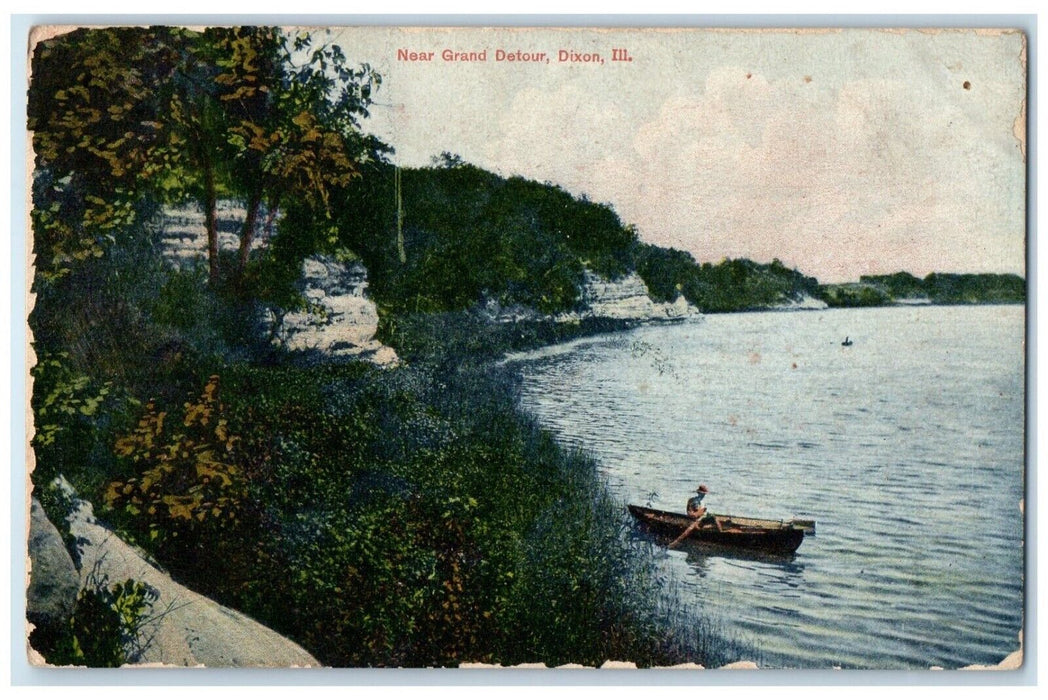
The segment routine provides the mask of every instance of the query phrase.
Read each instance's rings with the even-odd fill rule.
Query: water
[[[617,500],[679,511],[700,482],[712,488],[705,502],[715,512],[774,518],[807,517],[817,519],[817,536],[807,537],[793,558],[764,560],[692,551],[667,551],[661,562],[689,602],[759,649],[766,666],[809,668],[925,668],[997,663],[1017,648],[1023,605],[1024,308],[1016,306],[894,308],[716,315],[686,325],[647,327],[512,357],[524,376],[522,404],[565,443],[594,454]],[[855,345],[840,345],[847,334]]]

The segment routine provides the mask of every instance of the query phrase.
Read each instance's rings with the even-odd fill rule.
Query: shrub
[[[166,411],[151,401],[134,429],[116,440],[115,449],[124,475],[111,481],[104,494],[105,513],[116,520],[135,541],[153,551],[185,584],[203,588],[225,603],[245,581],[258,575],[251,568],[257,556],[258,515],[251,507],[239,449],[240,438],[230,427],[225,408],[218,395],[218,376],[211,376],[198,398],[185,402],[180,411]]]
[[[31,478],[41,492],[46,486],[61,473],[79,484],[85,492],[93,492],[105,483],[114,463],[110,450],[113,435],[126,424],[136,401],[111,381],[101,381],[73,368],[69,353],[43,354],[32,371],[35,432],[31,443],[37,461]]]
[[[121,507],[132,517],[145,513],[149,521],[149,538],[153,540],[177,537],[180,530],[201,523],[235,521],[243,498],[244,486],[234,452],[239,438],[230,433],[228,421],[223,415],[223,407],[217,398],[218,376],[212,375],[197,401],[185,403],[181,421],[167,421],[168,414],[150,403],[133,432],[118,439],[115,446],[117,456],[131,461],[137,475],[110,484],[105,497],[106,505],[112,508]]]
[[[94,667],[116,667],[139,661],[150,644],[147,628],[154,618],[151,613],[159,593],[148,584],[130,579],[110,585],[107,576],[98,574],[99,562],[88,578],[87,585],[80,591],[72,615],[64,632],[39,650],[51,665],[74,665]]]

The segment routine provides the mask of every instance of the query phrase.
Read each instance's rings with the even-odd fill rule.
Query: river
[[[511,357],[523,376],[522,405],[565,444],[585,450],[596,459],[616,500],[679,511],[700,482],[712,489],[705,502],[713,512],[774,518],[805,517],[817,520],[817,535],[807,537],[792,559],[748,559],[715,552],[667,550],[660,560],[677,593],[735,636],[756,646],[764,665],[781,668],[925,668],[997,663],[1018,647],[1023,601],[1024,382],[1024,308],[1020,306],[918,307],[713,315],[676,326],[648,326]]]

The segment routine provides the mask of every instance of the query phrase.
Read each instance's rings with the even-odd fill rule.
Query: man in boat
[[[722,530],[720,523],[714,515],[708,512],[702,501],[709,492],[708,487],[704,484],[700,484],[695,495],[688,500],[686,508],[686,515],[694,520],[677,539],[670,543],[669,547],[674,547],[691,535],[691,533],[706,526],[711,525],[716,528],[718,532]]]

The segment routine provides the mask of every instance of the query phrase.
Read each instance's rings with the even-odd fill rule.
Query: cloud
[[[553,89],[527,87],[516,94],[509,107],[498,120],[498,135],[484,144],[482,150],[485,161],[498,164],[499,169],[507,173],[525,174],[536,179],[557,181],[576,191],[603,190],[600,177],[591,177],[601,169],[593,167],[607,159],[621,158],[624,144],[629,142],[629,120],[610,95],[603,95],[571,83],[564,83]]]
[[[1019,38],[948,32],[932,34],[846,31],[813,34],[639,33],[614,38],[617,46],[627,39],[639,62],[631,67],[392,66],[389,98],[406,106],[405,114],[382,116],[403,164],[425,164],[429,156],[448,149],[485,168],[558,183],[573,192],[613,204],[625,222],[637,224],[645,240],[691,251],[700,261],[742,256],[764,261],[776,258],[827,281],[854,279],[862,274],[906,269],[918,275],[931,271],[1024,271],[1024,162],[1012,129],[1024,95]],[[550,50],[569,34],[545,34]],[[521,42],[520,33],[498,37],[504,43]],[[597,48],[604,36],[596,32],[585,40]],[[430,34],[411,35],[417,44]]]
[[[775,257],[829,279],[856,279],[859,274],[909,269],[922,275],[934,269],[1004,269],[1022,258],[1022,230],[1021,161],[1014,141],[986,139],[986,124],[954,104],[920,102],[911,84],[884,79],[851,81],[834,90],[802,79],[771,80],[738,67],[723,67],[711,72],[701,92],[680,92],[666,99],[655,119],[638,127],[633,141],[634,169],[642,188],[620,188],[613,199],[653,242],[689,249],[701,260],[747,256],[767,261]],[[960,242],[967,246],[967,252],[949,251]]]

